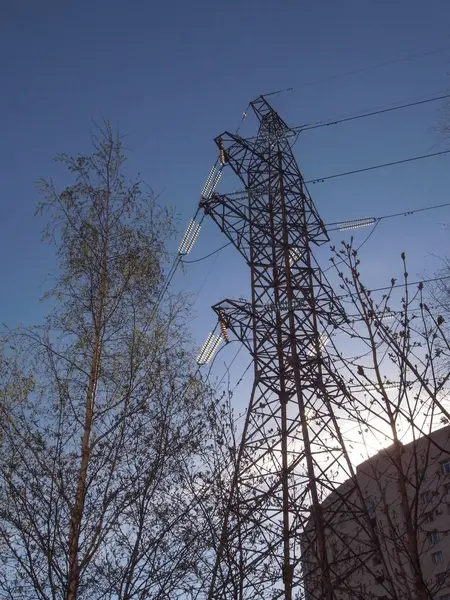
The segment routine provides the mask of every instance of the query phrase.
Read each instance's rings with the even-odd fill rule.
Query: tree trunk
[[[93,324],[95,331],[94,346],[86,401],[85,418],[81,448],[81,461],[74,506],[72,510],[69,528],[69,565],[66,600],[76,600],[78,592],[80,575],[79,552],[79,541],[85,503],[86,481],[91,449],[90,445],[94,408],[95,395],[99,373],[102,349],[102,323],[108,284],[107,276],[108,245],[109,195],[109,178],[105,201],[105,238],[102,250],[102,272],[99,293],[99,306],[96,320],[94,311],[93,318]]]
[[[92,428],[93,414],[93,406],[97,376],[100,359],[100,340],[97,338],[92,362],[88,389],[86,401],[86,407],[84,427],[81,448],[81,461],[74,506],[72,510],[69,528],[69,550],[68,554],[69,562],[67,589],[65,600],[76,600],[78,591],[80,570],[79,572],[79,540],[85,500],[86,478],[90,455],[90,437]]]

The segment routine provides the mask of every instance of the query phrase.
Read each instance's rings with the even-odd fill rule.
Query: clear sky
[[[294,91],[273,97],[273,104],[291,125],[338,117],[381,105],[412,100],[450,88],[450,4],[448,0],[322,0],[318,2],[299,0],[229,0],[221,3],[202,0],[129,1],[97,0],[69,3],[52,0],[3,2],[0,32],[1,95],[0,183],[1,321],[9,323],[40,321],[46,309],[37,300],[44,290],[43,276],[54,267],[53,251],[40,244],[41,220],[33,216],[37,195],[33,185],[39,177],[49,177],[57,172],[51,158],[58,152],[75,153],[89,151],[90,121],[107,115],[127,136],[130,175],[137,173],[180,212],[180,230],[194,214],[203,183],[217,154],[212,138],[226,129],[235,129],[249,101],[262,93],[294,86]],[[431,105],[301,134],[295,148],[305,180],[444,148],[433,128],[439,120],[438,105]],[[309,188],[325,222],[406,210],[448,201],[450,182],[449,156],[335,180]],[[439,264],[434,256],[447,253],[449,231],[440,224],[450,222],[448,209],[382,223],[364,248],[363,257],[369,285],[382,285],[400,270],[399,252],[408,252],[411,274],[431,274]],[[236,252],[229,248],[218,256],[189,267],[187,276],[178,275],[175,284],[196,294],[199,317],[192,326],[200,344],[216,321],[210,306],[226,297],[248,296],[247,270]],[[201,257],[226,241],[211,222],[206,224],[189,259]],[[363,230],[356,235],[363,240],[368,232]],[[387,66],[368,68],[388,61]],[[341,74],[362,69],[355,75]]]

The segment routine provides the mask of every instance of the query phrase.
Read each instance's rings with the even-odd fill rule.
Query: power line
[[[204,256],[198,259],[192,260],[183,260],[181,261],[185,264],[191,264],[203,261],[217,253],[232,244],[232,242],[228,242],[215,250]]]
[[[408,216],[422,212],[439,209],[439,208],[450,207],[450,202],[442,204],[410,210],[406,210],[401,212],[384,215],[378,217],[374,217],[374,228],[363,243],[366,243],[375,230],[376,227],[380,221],[401,216]],[[204,256],[194,260],[182,261],[185,264],[192,264],[200,262],[207,259],[232,244],[232,242],[229,242],[209,253]],[[331,222],[324,225],[328,232],[341,230],[340,227],[333,228],[332,226],[344,223],[348,223],[352,221],[351,219],[345,219],[347,220],[336,222]]]
[[[450,279],[450,275],[444,276],[416,281],[407,283],[408,286],[435,282]],[[406,283],[401,283],[399,284],[395,284],[388,286],[381,287],[372,289],[367,289],[367,291],[371,293],[376,292],[390,290],[395,288],[404,287]],[[353,294],[347,293],[336,297],[339,299],[349,297]]]
[[[450,94],[447,90],[439,92],[433,92],[431,98],[427,97],[431,94],[422,95],[418,98],[414,100],[403,101],[403,103],[392,106],[388,104],[366,109],[357,113],[326,120],[321,120],[311,124],[306,124],[289,127],[290,131],[286,135],[289,137],[298,136],[301,132],[352,121],[376,115],[390,112],[418,106],[432,102],[435,102],[444,99],[450,98]],[[289,90],[280,90],[260,97],[265,97],[283,92]],[[247,139],[252,140],[256,139],[254,136]]]
[[[160,305],[181,262],[191,262],[182,260],[183,254],[179,251],[176,256],[170,269],[156,302],[149,321],[152,321]],[[240,121],[236,129],[236,133],[238,132],[243,122],[247,115],[248,105],[246,109],[242,114]],[[196,219],[200,210],[198,206],[191,221],[191,222],[195,222]],[[199,222],[199,226],[197,231],[197,235],[204,218],[204,214]],[[219,162],[219,159],[216,159],[213,168],[215,170]],[[216,178],[216,183],[218,180]]]
[[[358,251],[366,244],[375,232],[378,226],[382,220],[402,216],[408,216],[417,213],[436,209],[450,206],[450,203],[446,203],[442,204],[413,210],[390,214],[379,217],[375,217],[374,226],[368,235],[363,241],[356,249]],[[341,260],[327,268],[323,272],[325,273],[334,267],[345,262],[342,258]],[[338,231],[342,229],[340,227],[328,229],[328,225],[324,225],[326,226],[328,232],[333,231]],[[329,224],[330,225],[338,224],[338,222]]]
[[[392,166],[403,164],[430,158],[444,155],[450,153],[450,150],[446,150],[437,152],[395,161],[380,164],[354,170],[339,173],[328,176],[310,180],[303,182],[307,184],[312,184],[321,183],[328,180],[346,176],[370,171]]]
[[[229,485],[222,513],[222,526],[209,584],[208,597],[231,597],[238,587],[244,596],[251,598],[264,595],[292,597],[307,588],[293,542],[307,532],[302,511],[311,511],[314,517],[315,555],[321,580],[319,593],[324,596],[335,587],[326,555],[326,522],[321,517],[322,491],[335,489],[336,478],[329,474],[343,468],[351,480],[355,471],[338,420],[340,416],[338,409],[350,397],[330,361],[310,360],[316,354],[321,355],[322,327],[343,311],[335,299],[331,285],[322,276],[318,287],[311,279],[307,285],[311,298],[323,298],[317,303],[302,303],[300,314],[290,313],[290,319],[270,319],[257,308],[271,297],[290,306],[305,295],[304,289],[289,286],[290,272],[283,240],[287,238],[301,255],[301,265],[292,267],[294,279],[301,269],[315,270],[312,245],[321,241],[322,222],[317,214],[308,212],[307,203],[299,196],[283,206],[283,183],[291,189],[302,189],[303,181],[288,142],[281,152],[272,152],[272,137],[261,135],[261,144],[255,148],[242,138],[230,141],[227,147],[228,161],[235,174],[246,182],[248,177],[268,183],[268,191],[277,227],[266,235],[260,235],[260,223],[266,220],[266,207],[263,202],[257,204],[251,214],[241,210],[238,201],[223,199],[223,203],[205,201],[205,211],[239,250],[242,243],[252,251],[250,264],[252,289],[251,313],[238,310],[226,301],[215,305],[214,309],[245,348],[252,346],[255,379],[238,450],[231,449],[234,469],[228,476]],[[282,131],[283,121],[264,100],[258,99],[256,106],[262,132],[269,126],[272,131]],[[305,415],[312,405],[320,418],[312,427],[306,422]],[[243,547],[250,548],[240,562],[228,560]],[[273,260],[275,273],[268,277],[266,260],[269,253]],[[254,543],[255,538],[264,541],[268,551],[262,554]],[[299,219],[310,224],[305,233],[298,229]],[[261,572],[276,573],[269,581],[261,577]],[[301,435],[302,445],[290,443]],[[317,389],[327,402],[319,403]],[[291,506],[289,498],[295,498],[295,511]],[[297,478],[298,468],[302,469],[302,478]],[[324,467],[324,450],[329,464]],[[250,527],[245,515],[252,515]],[[245,486],[238,485],[245,477]],[[359,497],[364,508],[362,491]],[[242,165],[243,150],[246,158]]]
[[[403,211],[380,216],[378,217],[373,217],[373,224],[378,223],[383,220],[394,218],[402,216],[408,216],[419,213],[446,207],[450,207],[450,202],[442,204],[410,210]],[[334,228],[330,226],[336,225],[340,225],[350,223],[353,221],[357,222],[363,219],[355,219],[353,220],[347,220],[338,222],[334,222],[326,224],[325,226],[328,232],[339,230],[342,230],[342,227],[338,227]]]
[[[379,217],[378,216],[378,220],[388,219],[400,216],[407,216],[418,213],[427,211],[441,208],[450,206],[450,202],[444,203],[439,205],[435,205],[430,207],[425,207],[408,211],[403,212],[393,213]]]
[[[152,322],[159,308],[166,293],[181,262],[182,255],[179,251],[175,257],[170,268],[168,273],[164,281],[161,289],[154,306],[149,320],[148,325]],[[192,220],[194,222],[199,212],[198,207]],[[204,216],[201,217],[200,224],[203,220]]]
[[[450,98],[450,94],[444,94],[427,99],[403,104],[362,113],[340,119],[295,127],[292,130],[299,132],[337,124],[398,110],[433,102],[443,99]],[[349,175],[420,160],[446,154],[450,151],[449,150],[392,162],[337,174],[318,179],[306,181],[305,184],[312,183],[320,183],[330,179],[341,177]],[[155,315],[175,274],[180,263],[192,264],[206,259],[223,249],[231,243],[228,243],[201,258],[193,260],[183,260],[181,255],[176,256],[154,307],[154,313]],[[377,65],[373,68],[416,57],[429,54],[433,54],[443,50],[442,48],[423,53],[414,55],[401,59]],[[236,131],[237,133],[247,115],[248,105],[247,108],[243,113]],[[281,90],[264,95],[267,96],[277,94],[288,90]],[[197,217],[199,210],[197,208],[193,220]]]
[[[441,95],[423,100],[405,103],[389,107],[390,108],[381,108],[367,112],[366,111],[350,116],[332,120],[322,121],[309,125],[302,125],[294,127],[291,129],[301,132],[326,127],[373,116],[417,106],[445,99],[450,98],[450,93]]]
[[[221,379],[219,380],[218,385],[220,385],[223,381],[235,361],[240,353],[243,347],[241,344],[238,349],[230,363],[226,368],[225,372]],[[253,360],[250,364],[250,365],[253,364]]]
[[[375,232],[377,228],[380,223],[379,219],[378,221],[376,221],[373,228],[366,237],[359,245],[356,249],[357,252],[366,244]],[[323,270],[323,274],[329,271],[335,267],[343,263],[345,259],[341,259]]]
[[[417,53],[394,59],[343,72],[337,74],[303,82],[287,88],[273,91],[263,95],[263,97],[267,97],[306,87],[349,76],[361,74],[367,72],[402,62],[404,62],[418,58],[434,55],[450,49],[449,45],[433,49],[428,51]]]
[[[244,370],[242,374],[235,385],[231,391],[234,392],[234,391],[240,384],[243,380],[244,377],[249,370],[253,364],[253,359],[252,359]]]
[[[368,112],[367,111],[354,115],[324,122],[320,122],[310,125],[304,125],[293,128],[293,131],[299,132],[342,123],[351,121],[367,117],[417,106],[443,99],[450,98],[450,93],[448,93],[426,99],[402,104],[387,108],[382,108]],[[402,164],[442,155],[450,152],[449,150],[439,152],[381,164],[336,174],[321,178],[305,181],[304,184],[313,183],[311,184],[321,183],[327,180],[345,176]],[[208,254],[198,259],[190,260],[184,260],[179,255],[175,260],[176,264],[173,272],[170,276],[168,283],[164,288],[162,296],[164,295],[173,277],[178,266],[181,261],[185,264],[192,264],[203,261],[231,244],[231,241]],[[248,106],[242,115],[237,131],[238,132],[247,114]],[[267,96],[280,93],[287,90],[280,90],[277,92],[272,92],[264,96]],[[194,220],[198,213],[197,209]],[[390,218],[386,216],[380,218]]]

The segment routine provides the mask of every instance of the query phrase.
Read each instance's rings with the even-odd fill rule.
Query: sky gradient
[[[0,157],[2,167],[0,213],[1,276],[0,318],[8,324],[40,322],[47,309],[38,300],[45,290],[43,276],[54,268],[54,250],[40,243],[41,220],[33,215],[38,196],[33,184],[40,176],[67,183],[52,159],[57,152],[78,153],[89,152],[91,122],[108,116],[127,137],[130,177],[139,172],[144,180],[180,213],[180,231],[194,214],[203,184],[217,153],[212,139],[226,129],[234,130],[250,100],[273,90],[294,87],[293,91],[273,96],[273,105],[291,126],[347,115],[381,105],[412,100],[450,89],[450,5],[448,0],[379,0],[355,0],[311,2],[293,1],[241,0],[213,3],[204,0],[152,2],[137,0],[128,4],[114,0],[72,3],[23,1],[5,4],[0,27],[0,59],[3,89],[0,99],[2,126]],[[439,103],[301,134],[295,150],[305,180],[445,148],[436,132]],[[343,178],[310,186],[310,192],[325,222],[384,214],[447,202],[450,185],[449,156]],[[450,215],[448,209],[383,222],[362,250],[363,272],[368,285],[382,285],[401,272],[400,252],[407,251],[411,276],[432,275],[448,248]],[[193,332],[200,345],[216,321],[210,306],[226,297],[249,297],[248,269],[234,250],[228,247],[223,253],[187,268],[187,275],[176,274],[175,287],[197,295],[196,311],[202,317],[193,322]],[[199,258],[226,242],[212,222],[207,222],[189,259]],[[254,134],[250,117],[244,123],[244,133]],[[234,356],[235,346],[221,356],[219,363]],[[363,230],[355,235],[362,241],[368,232]]]

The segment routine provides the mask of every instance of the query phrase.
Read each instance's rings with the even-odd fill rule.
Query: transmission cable
[[[220,385],[223,381],[229,370],[233,364],[244,347],[243,344],[241,344],[230,363],[226,368],[226,370],[224,374],[220,380],[219,379],[218,385]]]
[[[423,95],[414,100],[403,101],[401,104],[394,104],[392,107],[392,103],[366,109],[355,114],[353,113],[331,119],[318,121],[314,123],[289,127],[286,137],[295,137],[295,141],[291,144],[294,146],[299,136],[302,132],[340,124],[378,115],[423,105],[433,102],[450,98],[450,93],[447,89],[442,91]],[[248,140],[256,140],[258,136],[251,136]],[[433,95],[429,99],[430,94]]]
[[[417,281],[412,282],[408,282],[409,286],[436,282],[450,279],[450,275],[445,276],[437,277],[436,278],[424,279]],[[379,287],[380,288],[367,289],[370,293],[375,292],[384,291],[405,286],[405,282],[398,284],[393,284],[389,286]],[[339,299],[348,297],[352,295],[351,293],[340,295],[336,297]]]
[[[391,214],[378,217],[378,220],[387,219],[396,217],[401,216],[407,216],[418,213],[441,208],[450,206],[450,202],[446,203],[444,203],[439,205],[435,205],[430,207],[426,207],[404,212],[394,213]]]
[[[174,259],[169,271],[165,279],[162,287],[159,293],[149,320],[149,324],[153,320],[170,285],[182,259],[182,254],[178,252]],[[198,207],[192,220],[194,222],[200,210]],[[200,226],[204,218],[204,214],[199,222]]]
[[[264,94],[263,97],[271,96],[301,88],[306,87],[349,76],[356,75],[380,68],[402,62],[404,62],[425,56],[428,56],[440,53],[449,49],[449,46],[445,46],[433,49],[425,52],[417,53],[371,65],[325,77],[313,80],[311,80],[286,88]]]
[[[356,249],[357,252],[361,250],[361,249],[369,240],[375,232],[377,228],[380,223],[380,219],[376,221],[373,228],[366,237],[360,244]],[[340,259],[332,264],[328,267],[322,270],[324,271],[321,272],[325,273],[329,271],[335,267],[343,263],[345,259]]]
[[[386,108],[381,108],[362,112],[355,115],[327,121],[320,121],[313,124],[296,126],[292,128],[292,130],[301,132],[335,125],[360,119],[373,116],[387,113],[421,105],[445,99],[450,98],[450,92],[442,95],[426,99],[393,106]]]
[[[412,162],[430,158],[444,155],[450,153],[450,149],[442,151],[409,158],[391,162],[374,165],[354,170],[343,172],[324,177],[319,178],[306,181],[304,183],[308,184],[312,184],[321,183],[325,181],[346,176],[370,171],[383,168]]]
[[[150,322],[152,321],[160,305],[181,262],[190,262],[188,261],[183,261],[183,255],[179,250],[173,262],[162,288],[158,296],[150,318]],[[238,132],[245,118],[246,118],[249,104],[246,109],[242,114],[240,121],[236,130],[236,134]],[[191,222],[195,222],[196,219],[200,211],[200,207],[198,206],[192,219]],[[203,213],[198,226],[198,232],[206,214]],[[219,162],[219,158],[217,158],[213,166],[214,171],[216,169]]]
[[[410,210],[406,210],[401,212],[384,215],[377,217],[373,217],[374,221],[370,223],[376,226],[380,221],[401,216],[409,216],[418,213],[442,208],[450,206],[450,202],[442,204]],[[183,264],[192,264],[200,262],[207,259],[220,251],[233,244],[234,242],[230,241],[204,256],[194,260],[182,260]],[[341,231],[342,227],[331,227],[335,225],[342,225],[350,223],[353,221],[358,221],[358,219],[347,219],[342,221],[326,223],[325,227],[328,232],[337,231]],[[373,233],[375,227],[361,245],[365,244]]]
[[[376,165],[359,169],[348,171],[310,180],[303,182],[306,184],[314,184],[324,182],[328,180],[384,168],[391,166],[395,166],[439,156],[450,153],[450,149],[442,151]],[[367,113],[367,112],[328,122],[296,127],[293,129],[298,131],[312,129],[350,121],[405,108],[419,105],[450,97],[450,93],[445,95],[435,96],[432,98],[395,106],[393,107],[381,109]],[[180,262],[187,264],[192,264],[203,261],[233,243],[229,242],[201,258],[192,260],[184,260],[180,254],[176,258],[173,267],[173,272],[169,272],[167,283],[162,290],[161,299],[157,301],[157,308],[171,282],[173,277]],[[242,115],[241,120],[237,130],[238,131],[247,115],[248,106]],[[193,219],[194,221],[200,209],[197,209]],[[421,210],[430,210],[426,208]]]
[[[442,208],[450,206],[450,202],[437,205],[410,210],[403,211],[380,216],[378,217],[369,217],[342,221],[325,224],[326,232],[343,231],[351,229],[356,229],[372,225],[377,226],[381,221],[402,216],[409,216],[414,214]]]
[[[378,217],[374,217],[375,221],[373,222],[379,222],[379,221],[402,216],[409,216],[418,213],[433,210],[450,206],[450,202],[441,204],[411,210],[407,210],[395,213],[384,215]],[[346,223],[350,223],[353,221],[358,221],[358,219],[350,219],[342,221],[336,222],[332,222],[325,225],[327,231],[333,231],[337,229],[330,228],[330,226],[343,224]]]
[[[191,264],[199,262],[205,260],[232,244],[232,242],[230,241],[215,250],[204,256],[198,259],[192,260],[184,260],[183,258],[182,262],[185,264]]]

